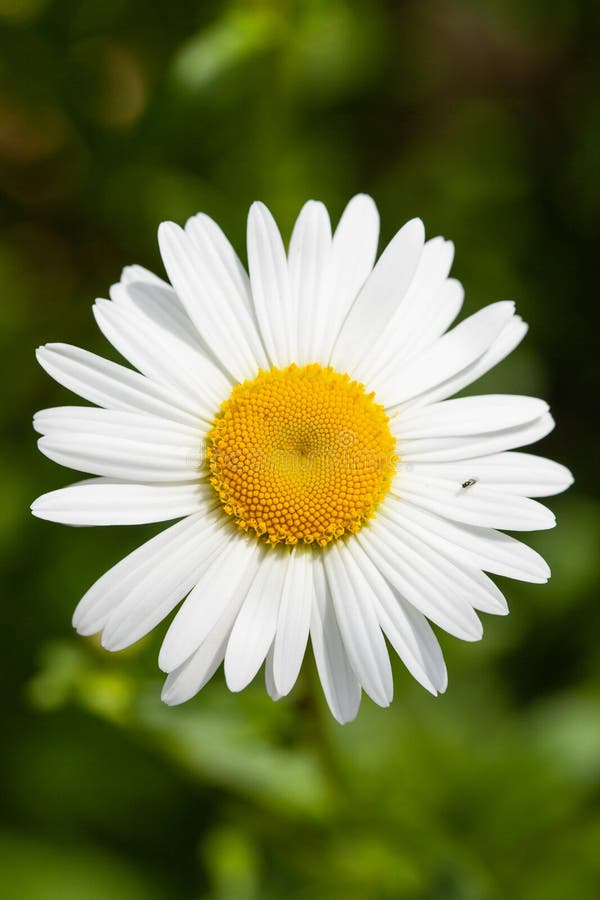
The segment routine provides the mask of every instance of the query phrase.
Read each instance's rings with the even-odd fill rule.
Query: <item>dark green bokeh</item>
[[[2,607],[3,740],[0,744],[4,825],[0,831],[0,898],[10,900],[234,900],[414,898],[418,900],[596,900],[600,882],[600,676],[597,603],[600,525],[594,493],[597,467],[596,262],[600,205],[600,101],[594,4],[543,0],[303,2],[155,3],[139,0],[0,0],[0,150],[3,412],[6,433],[0,527],[6,583]],[[508,619],[486,618],[486,637],[475,646],[442,637],[451,675],[448,695],[434,701],[396,665],[396,700],[389,711],[365,701],[357,722],[342,729],[331,720],[316,688],[310,659],[292,698],[273,705],[258,682],[241,696],[227,694],[221,676],[181,710],[162,707],[156,657],[160,634],[115,657],[70,630],[71,609],[92,580],[156,529],[69,529],[30,519],[27,505],[37,495],[74,479],[37,453],[29,419],[34,409],[75,401],[34,365],[36,344],[61,339],[112,355],[94,326],[90,306],[132,261],[160,270],[156,239],[158,221],[204,210],[218,220],[243,253],[246,207],[256,197],[270,204],[286,235],[303,200],[322,198],[336,217],[352,192],[371,192],[381,209],[384,241],[413,214],[458,244],[455,273],[466,284],[468,312],[493,299],[514,298],[532,329],[524,345],[480,386],[484,390],[537,394],[550,399],[559,426],[539,449],[574,468],[577,488],[549,503],[559,516],[559,529],[530,538],[554,569],[548,587],[504,583],[512,612]]]

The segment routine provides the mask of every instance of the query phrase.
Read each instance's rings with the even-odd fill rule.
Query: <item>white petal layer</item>
[[[181,402],[180,397],[166,386],[158,384],[149,378],[74,346],[56,343],[39,348],[36,355],[40,364],[56,381],[87,400],[100,406],[111,409],[129,410],[157,416],[188,425],[197,426],[199,421],[197,413],[193,406]]]
[[[131,484],[108,478],[96,478],[41,495],[31,506],[32,513],[39,518],[64,524],[83,526],[144,524],[164,521],[189,515],[210,508],[214,503],[214,491],[204,482],[177,484]]]
[[[159,655],[159,667],[167,673],[176,669],[198,648],[218,622],[232,601],[237,596],[242,603],[249,584],[244,588],[245,579],[255,576],[258,556],[258,543],[239,534],[232,534],[223,528],[226,542],[218,556],[204,573],[178,612],[165,637]]]
[[[494,530],[456,523],[420,508],[409,502],[389,497],[380,508],[387,516],[412,532],[416,537],[445,554],[450,554],[450,558],[463,561],[468,565],[499,575],[534,583],[545,583],[551,575],[548,565],[538,553],[515,538]]]
[[[334,542],[324,556],[325,571],[340,632],[353,669],[365,692],[380,706],[389,706],[393,695],[393,684],[391,668],[387,649],[376,613],[376,600],[368,583],[344,547]]]
[[[495,528],[526,530],[553,527],[554,515],[530,497],[550,495],[568,487],[573,478],[564,466],[512,450],[536,441],[554,427],[545,402],[528,397],[485,396],[446,400],[492,368],[518,345],[527,329],[508,302],[492,304],[445,333],[462,307],[463,287],[449,276],[454,246],[438,237],[425,244],[421,220],[410,221],[389,244],[374,269],[379,217],[373,201],[361,194],[350,201],[333,236],[326,207],[310,200],[298,216],[287,255],[276,223],[262,203],[252,205],[248,222],[249,276],[221,229],[203,213],[188,220],[184,231],[172,223],[162,224],[158,240],[173,287],[140,266],[127,267],[107,300],[98,300],[93,312],[104,335],[138,372],[65,344],[39,348],[39,362],[57,381],[102,408],[68,407],[40,411],[34,419],[41,451],[61,464],[102,476],[39,497],[31,508],[36,516],[75,525],[130,524],[185,517],[123,559],[92,586],[75,611],[74,624],[83,635],[103,631],[102,644],[109,650],[123,649],[149,632],[183,600],[161,647],[159,664],[168,674],[162,696],[169,705],[187,700],[205,684],[223,660],[229,689],[242,690],[264,662],[267,691],[274,700],[287,694],[296,682],[310,633],[319,676],[332,714],[342,723],[356,717],[363,688],[379,705],[388,705],[394,693],[386,637],[415,678],[433,694],[446,690],[447,676],[441,650],[427,618],[457,637],[477,641],[483,632],[476,610],[505,615],[506,599],[483,571],[533,582],[547,581],[550,569],[536,552]],[[203,473],[203,442],[215,414],[235,383],[256,376],[258,369],[314,362],[329,364],[363,382],[387,411],[401,461],[391,490],[374,519],[356,535],[319,551],[301,546],[285,552],[273,551],[228,526]]]
[[[421,353],[405,364],[398,366],[390,376],[372,382],[369,386],[375,389],[378,401],[386,407],[396,406],[440,385],[466,368],[488,350],[514,313],[514,303],[507,301],[502,301],[486,307],[471,316],[441,337]]]
[[[228,641],[225,657],[225,677],[230,691],[241,691],[252,681],[263,662],[274,639],[285,577],[289,561],[287,555],[267,551],[262,551],[257,573],[239,612]]]
[[[279,607],[277,626],[273,648],[273,674],[276,690],[281,697],[288,694],[297,680],[306,648],[309,633],[312,607],[314,602],[313,551],[302,547],[294,547],[291,551]]]
[[[333,603],[326,580],[322,556],[317,554],[314,565],[315,598],[312,611],[310,630],[312,646],[316,664],[325,697],[333,715],[340,724],[352,721],[357,715],[361,698],[361,689],[347,656],[334,612]]]
[[[331,356],[331,364],[341,371],[354,373],[371,345],[386,329],[399,301],[407,290],[417,267],[424,243],[424,227],[420,219],[413,219],[402,228],[387,246],[346,317]]]
[[[498,490],[506,493],[532,497],[550,496],[566,490],[573,482],[573,476],[565,466],[548,459],[531,454],[515,452],[506,452],[451,462],[417,463],[410,464],[414,474],[446,479],[457,486],[472,478],[476,479],[491,490]]]
[[[164,264],[172,284],[199,332],[223,365],[232,376],[239,380],[255,377],[258,368],[267,365],[261,343],[246,305],[236,293],[229,291],[227,281],[223,281],[221,272],[212,270],[213,256],[205,257],[196,240],[172,222],[164,222],[159,229],[159,243]]]

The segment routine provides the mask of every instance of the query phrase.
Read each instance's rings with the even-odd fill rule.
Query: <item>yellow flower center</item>
[[[255,534],[271,544],[317,543],[323,546],[347,533],[356,533],[370,519],[389,488],[397,460],[387,414],[361,384],[320,364],[261,371],[255,379],[236,386],[223,404],[207,440],[207,459],[213,485],[225,510],[241,529]]]

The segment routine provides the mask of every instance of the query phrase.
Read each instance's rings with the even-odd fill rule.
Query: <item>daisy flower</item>
[[[427,241],[419,218],[403,226],[376,261],[379,221],[374,201],[360,194],[349,202],[333,234],[325,205],[310,200],[298,214],[287,253],[273,217],[261,202],[250,207],[247,237],[248,274],[221,229],[204,213],[192,217],[183,229],[168,221],[159,227],[159,245],[170,284],[137,265],[125,268],[120,281],[93,309],[103,335],[134,368],[122,366],[71,345],[56,343],[38,349],[38,362],[55,380],[94,405],[51,408],[34,416],[41,452],[58,463],[94,477],[37,498],[31,509],[40,518],[72,525],[119,525],[178,520],[116,564],[91,587],[77,606],[73,625],[82,636],[102,632],[102,646],[115,652],[139,640],[179,606],[163,641],[158,663],[167,676],[162,696],[169,705],[194,697],[223,661],[226,683],[233,692],[245,688],[265,662],[266,688],[273,700],[288,694],[295,684],[310,639],[324,693],[334,717],[342,724],[356,717],[363,689],[379,706],[390,705],[394,688],[386,638],[412,675],[434,695],[446,689],[447,671],[431,622],[460,639],[474,641],[483,636],[479,612],[507,614],[505,598],[486,572],[541,584],[551,575],[545,561],[531,548],[499,530],[527,531],[554,527],[553,512],[532,498],[555,494],[573,482],[568,470],[555,462],[513,450],[541,439],[554,427],[546,402],[526,396],[490,395],[449,399],[508,356],[528,330],[510,302],[495,302],[453,326],[464,299],[461,284],[449,276],[454,247],[440,236]]]

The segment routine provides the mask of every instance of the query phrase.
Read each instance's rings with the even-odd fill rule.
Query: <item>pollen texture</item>
[[[387,415],[363,385],[336,371],[316,364],[261,371],[255,379],[236,386],[223,404],[207,440],[207,459],[211,481],[227,514],[243,529],[271,544],[316,543],[323,546],[347,533],[356,533],[370,519],[389,488],[397,460]]]

